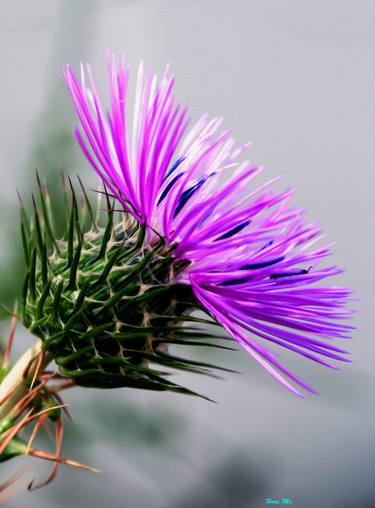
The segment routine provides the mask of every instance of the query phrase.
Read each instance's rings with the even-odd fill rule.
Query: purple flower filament
[[[330,254],[330,246],[315,246],[323,237],[316,223],[306,223],[304,212],[289,205],[293,190],[278,193],[272,189],[275,179],[257,188],[252,183],[262,169],[238,160],[248,145],[237,148],[228,132],[219,133],[220,118],[209,119],[205,115],[188,131],[187,109],[175,103],[173,92],[174,77],[169,75],[167,69],[160,81],[150,73],[144,76],[143,65],[139,66],[132,127],[127,124],[127,92],[129,73],[123,57],[118,68],[113,56],[108,58],[109,94],[109,111],[105,113],[98,96],[90,67],[87,65],[88,89],[82,65],[80,83],[68,65],[64,73],[81,125],[76,131],[77,140],[90,164],[129,213],[148,227],[150,242],[155,230],[171,244],[177,243],[175,257],[191,261],[176,281],[190,284],[197,298],[212,316],[273,376],[293,393],[303,395],[292,383],[312,392],[316,391],[281,364],[275,354],[264,346],[267,342],[281,346],[328,367],[337,368],[331,360],[347,362],[346,351],[333,345],[331,340],[348,338],[352,327],[339,322],[351,316],[352,311],[345,307],[351,295],[349,289],[319,284],[326,279],[341,273],[340,267],[320,267],[321,260]]]

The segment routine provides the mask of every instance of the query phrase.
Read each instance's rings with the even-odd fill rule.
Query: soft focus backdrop
[[[284,390],[244,352],[216,354],[214,360],[242,372],[222,381],[178,374],[178,379],[218,401],[218,405],[189,397],[122,390],[107,392],[78,390],[66,394],[76,422],[69,425],[63,454],[104,469],[100,476],[64,468],[54,485],[31,494],[22,492],[8,504],[10,508],[33,506],[41,508],[255,508],[264,506],[264,498],[290,498],[297,508],[375,507],[375,474],[374,251],[374,133],[375,121],[373,93],[375,84],[374,51],[375,3],[371,0],[314,0],[86,0],[1,0],[0,5],[1,83],[0,106],[0,301],[9,303],[19,292],[23,266],[18,243],[16,188],[26,195],[35,187],[34,168],[53,183],[61,169],[78,173],[95,188],[96,180],[75,144],[71,131],[75,117],[60,71],[67,61],[77,70],[80,61],[90,61],[103,91],[105,82],[105,51],[125,52],[134,74],[139,60],[160,74],[168,61],[177,78],[176,92],[181,101],[188,104],[194,120],[203,112],[225,117],[224,125],[240,141],[253,140],[252,161],[266,165],[264,179],[285,173],[285,184],[297,187],[296,204],[307,208],[309,217],[316,219],[335,244],[334,262],[347,268],[339,283],[352,287],[360,298],[355,340],[347,344],[355,362],[337,373],[283,351],[285,362],[315,386],[321,395],[299,399]],[[50,465],[29,459],[28,479],[44,477]],[[18,327],[17,350],[25,349],[32,339]],[[1,465],[0,481],[24,462]]]

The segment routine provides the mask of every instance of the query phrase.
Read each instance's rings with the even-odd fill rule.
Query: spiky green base
[[[27,269],[23,295],[23,321],[27,328],[42,340],[44,350],[51,354],[63,374],[75,380],[77,384],[91,387],[108,388],[125,386],[155,390],[170,390],[188,393],[192,392],[169,381],[160,370],[153,368],[152,364],[204,373],[212,365],[168,355],[168,344],[202,344],[202,340],[210,336],[194,328],[180,327],[185,322],[205,322],[187,315],[199,306],[189,286],[175,283],[176,275],[187,264],[173,259],[173,247],[166,246],[163,238],[145,239],[145,228],[132,219],[125,211],[114,212],[107,194],[106,203],[108,211],[104,218],[105,224],[100,226],[101,217],[95,219],[84,188],[82,206],[78,206],[75,191],[71,185],[72,197],[65,235],[60,239],[56,239],[48,195],[38,180],[40,193],[40,213],[34,200],[33,220],[27,221],[23,205],[21,209],[21,223]]]

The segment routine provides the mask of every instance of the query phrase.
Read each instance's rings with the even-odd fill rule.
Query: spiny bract
[[[163,373],[150,364],[204,373],[213,365],[177,357],[168,353],[169,344],[220,346],[205,341],[211,335],[196,328],[201,324],[213,321],[187,315],[200,306],[189,285],[176,282],[176,275],[188,264],[173,257],[174,246],[167,246],[165,240],[159,236],[150,244],[145,242],[146,229],[124,210],[115,211],[106,190],[103,194],[107,212],[103,214],[98,208],[95,217],[85,189],[81,183],[82,197],[80,205],[75,191],[70,181],[71,201],[64,235],[58,239],[53,226],[53,215],[47,190],[38,177],[40,206],[33,200],[34,212],[30,221],[26,217],[25,207],[21,206],[21,226],[27,269],[23,295],[23,321],[27,328],[42,340],[44,350],[58,365],[61,373],[75,380],[78,385],[107,388],[124,386],[157,390],[169,390],[186,393],[194,393],[166,379]]]

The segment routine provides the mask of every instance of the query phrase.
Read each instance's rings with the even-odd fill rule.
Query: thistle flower
[[[343,271],[336,266],[322,267],[320,261],[330,254],[331,245],[315,246],[323,237],[317,224],[306,221],[303,211],[290,205],[293,190],[278,192],[273,188],[277,178],[257,187],[252,184],[262,169],[240,159],[248,144],[237,147],[227,131],[220,132],[221,119],[204,116],[188,130],[187,109],[176,103],[173,93],[174,78],[167,69],[160,81],[151,73],[145,73],[141,63],[138,70],[132,125],[128,123],[129,103],[127,97],[129,73],[124,57],[117,68],[114,57],[108,57],[109,111],[105,111],[97,92],[90,66],[82,67],[80,82],[68,64],[64,73],[81,125],[74,133],[87,159],[121,207],[127,222],[131,216],[144,234],[141,250],[151,256],[144,266],[148,271],[148,290],[156,291],[152,302],[132,324],[137,327],[150,326],[144,314],[153,315],[155,305],[164,304],[159,330],[167,342],[172,339],[167,327],[176,325],[175,316],[181,319],[195,309],[202,309],[231,336],[276,379],[296,395],[303,395],[292,383],[312,392],[316,391],[283,365],[266,346],[268,342],[281,346],[328,367],[337,368],[331,360],[347,361],[346,351],[333,344],[333,339],[348,337],[351,327],[339,322],[352,314],[345,306],[350,296],[349,290],[321,282]],[[115,291],[127,295],[128,281],[122,279]],[[161,351],[151,346],[150,360],[160,361]],[[117,322],[129,320],[129,307],[116,317]],[[162,343],[151,329],[148,344]],[[117,248],[121,250],[121,235],[130,236],[119,226]],[[132,308],[137,315],[137,299],[140,293],[137,286]],[[175,293],[159,295],[158,291],[167,287]],[[160,274],[160,264],[168,268],[159,279],[154,273]],[[143,343],[139,357],[144,359],[145,347]]]
[[[204,116],[188,131],[187,110],[176,103],[172,91],[174,80],[167,70],[161,80],[139,67],[131,129],[127,123],[127,90],[129,74],[123,57],[118,68],[113,57],[108,58],[109,110],[106,114],[98,96],[90,67],[87,65],[88,87],[83,66],[80,82],[68,65],[64,75],[82,126],[75,134],[86,157],[102,180],[95,209],[80,178],[79,189],[63,176],[62,183],[66,215],[62,225],[45,184],[37,174],[37,196],[32,195],[32,211],[29,215],[20,197],[21,233],[26,265],[20,312],[16,304],[6,346],[0,349],[0,463],[21,455],[29,455],[55,463],[46,481],[29,485],[30,491],[54,481],[61,463],[93,472],[97,470],[61,455],[65,413],[69,414],[60,393],[77,385],[100,388],[130,387],[199,395],[171,380],[171,368],[212,375],[214,369],[229,370],[210,363],[174,355],[170,345],[217,347],[231,350],[210,339],[225,338],[235,340],[291,392],[303,396],[298,386],[312,392],[316,391],[279,362],[276,355],[266,347],[267,342],[281,346],[328,367],[335,368],[334,360],[347,362],[346,351],[334,345],[334,339],[347,338],[352,327],[341,322],[353,312],[345,307],[351,294],[348,289],[327,285],[325,280],[342,272],[337,266],[321,267],[320,261],[330,254],[330,245],[316,245],[323,237],[317,224],[306,222],[303,212],[290,204],[293,191],[276,192],[275,179],[257,187],[252,182],[262,170],[241,159],[247,145],[237,147],[228,132],[219,133],[220,119]],[[12,366],[10,359],[17,318],[39,339]],[[33,447],[41,428],[55,429],[55,453]],[[10,494],[5,491],[19,478],[17,474],[0,485],[0,501]],[[207,324],[226,330],[226,336],[207,330]],[[59,371],[46,369],[53,359]],[[207,316],[192,314],[198,309]]]

